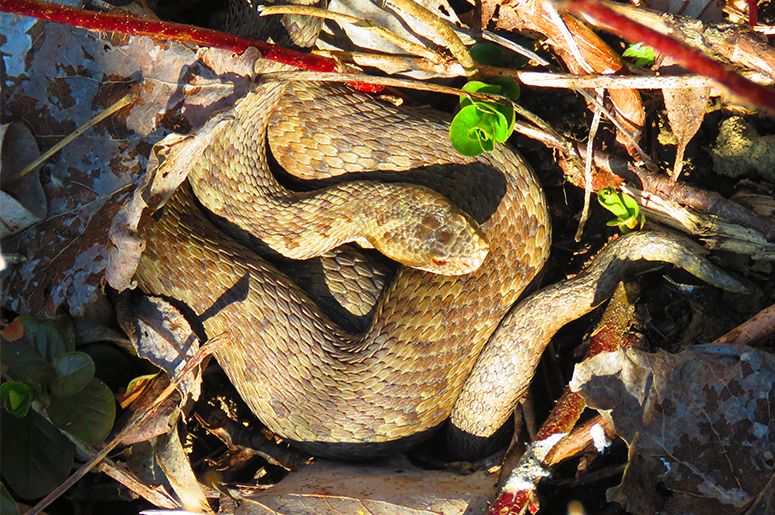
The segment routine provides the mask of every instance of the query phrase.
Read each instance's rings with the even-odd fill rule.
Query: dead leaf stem
[[[59,141],[35,160],[20,170],[14,175],[9,178],[8,183],[14,183],[44,163],[70,143],[88,130],[133,102],[136,98],[139,91],[139,86],[134,86],[130,92],[110,106],[74,130]]]

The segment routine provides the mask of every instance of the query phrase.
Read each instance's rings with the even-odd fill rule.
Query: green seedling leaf
[[[22,418],[26,416],[35,397],[33,389],[28,385],[24,383],[15,381],[10,381],[0,385],[0,399],[3,405],[3,409],[14,416]]]
[[[516,53],[504,50],[504,48],[494,43],[484,41],[474,44],[469,50],[470,55],[476,62],[484,65],[513,68],[523,67],[528,62],[527,58]],[[532,41],[526,38],[518,38],[523,46],[528,46],[532,48]]]
[[[468,92],[487,94],[500,94],[502,89],[500,85],[486,83],[479,81],[468,81],[461,89]],[[476,101],[466,95],[460,97],[459,103],[461,108],[471,105]]]
[[[598,200],[601,205],[615,215],[616,219],[607,222],[607,226],[618,226],[623,233],[627,233],[641,228],[645,222],[645,218],[640,211],[636,200],[630,196],[616,191],[612,188],[605,188],[598,193]]]
[[[487,79],[492,83],[501,87],[500,94],[514,101],[518,100],[520,95],[520,88],[518,83],[514,79],[507,77],[493,77]]]
[[[31,410],[25,418],[5,417],[0,418],[0,451],[2,455],[0,466],[4,480],[17,495],[24,499],[37,499],[47,494],[68,476],[73,465],[75,449],[71,441],[39,413]]]
[[[505,53],[500,46],[490,42],[480,42],[475,44],[469,49],[469,53],[474,60],[478,63],[490,66],[505,66],[506,62],[506,58]]]
[[[450,139],[455,149],[462,154],[468,156],[475,156],[481,154],[485,149],[482,143],[483,138],[486,138],[487,132],[481,128],[485,114],[480,111],[475,105],[471,104],[461,109],[450,124]]]
[[[39,320],[29,316],[19,316],[2,331],[2,343],[0,343],[0,358],[6,367],[9,375],[15,379],[25,382],[35,382],[41,385],[49,385],[54,375],[50,363],[61,354],[75,350],[75,332],[69,320],[55,321]]]
[[[653,65],[656,59],[656,53],[653,48],[642,43],[635,43],[628,46],[622,54],[625,57],[632,59],[635,65],[641,67],[649,67]]]
[[[56,377],[51,384],[51,391],[55,396],[64,397],[74,395],[84,389],[91,381],[95,373],[95,366],[91,357],[87,353],[77,351],[65,353],[56,358],[53,363],[56,375]]]
[[[104,440],[110,432],[113,426],[116,410],[113,394],[107,386],[99,379],[93,378],[86,387],[74,395],[66,397],[52,396],[50,405],[47,410],[50,419],[56,425],[88,444],[96,444]]]
[[[0,483],[0,514],[5,515],[19,515],[20,513],[19,507],[8,491],[4,484]]]
[[[512,106],[495,102],[485,102],[473,99],[464,95],[460,100],[461,108],[450,125],[450,139],[455,149],[462,154],[468,156],[474,156],[493,150],[495,142],[504,143],[512,133],[515,120],[515,113]],[[506,86],[489,84],[479,81],[469,81],[462,89],[466,91],[493,94],[501,93]]]

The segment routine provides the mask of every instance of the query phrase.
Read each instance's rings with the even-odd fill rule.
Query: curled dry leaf
[[[20,231],[45,218],[47,210],[46,198],[39,179],[39,168],[32,171],[14,182],[8,182],[21,170],[40,156],[40,151],[32,134],[26,126],[20,123],[0,124],[0,187],[0,238],[4,238]]]
[[[428,47],[428,42],[443,47],[444,42],[433,28],[393,7],[388,2],[387,5],[364,0],[350,1],[334,0],[329,3],[329,11],[344,13],[388,29],[395,34],[413,43]],[[364,28],[344,23],[340,25],[330,21],[324,25],[324,31],[316,43],[317,47],[326,50],[367,51],[391,55],[407,55],[405,50]],[[453,29],[462,25],[455,12],[446,0],[421,0],[417,2],[441,18],[448,21]],[[404,73],[408,76],[420,79],[436,75],[416,70],[392,68],[384,71],[391,73]],[[472,44],[473,40],[464,32],[456,31],[466,44]],[[461,67],[458,73],[462,73]]]
[[[608,492],[609,499],[617,502],[633,513],[738,513],[755,500],[772,476],[775,460],[775,418],[772,407],[775,400],[775,356],[744,346],[701,345],[677,354],[651,354],[631,349],[601,354],[577,366],[570,388],[581,394],[588,404],[613,424],[617,434],[627,441],[630,449],[630,460],[621,484]]]
[[[406,459],[397,457],[379,464],[359,465],[332,462],[321,460],[293,473],[270,490],[245,497],[236,515],[249,515],[271,513],[391,513],[426,514],[437,513],[452,514],[485,513],[488,501],[495,492],[496,477],[481,471],[464,476],[449,471],[423,470],[410,465]]]
[[[171,378],[176,376],[186,365],[189,359],[199,351],[199,340],[186,319],[181,313],[168,302],[160,298],[143,296],[133,299],[128,295],[122,297],[117,308],[117,316],[120,325],[130,338],[139,356],[147,359],[166,372]],[[201,372],[198,368],[179,383],[178,388],[185,400],[197,400],[201,391]]]
[[[176,494],[183,508],[194,513],[213,513],[202,489],[192,469],[187,455],[180,440],[177,430],[172,430],[168,434],[160,436],[155,447],[155,457],[160,467]]]
[[[42,166],[43,188],[49,200],[48,218],[3,242],[6,249],[15,249],[25,261],[11,269],[3,294],[2,305],[18,312],[52,317],[64,304],[74,316],[84,313],[101,297],[108,260],[109,234],[115,214],[130,197],[135,184],[142,184],[151,146],[169,132],[188,132],[203,124],[210,116],[244,94],[251,81],[240,73],[251,66],[238,66],[244,60],[255,60],[255,56],[233,57],[231,53],[213,50],[206,57],[180,42],[158,42],[146,37],[127,37],[111,33],[87,31],[25,17],[0,14],[0,26],[5,37],[0,44],[0,51],[14,59],[4,59],[7,94],[1,107],[3,119],[26,121],[42,149],[48,148],[125,94],[127,86],[142,82],[141,99],[81,135]],[[234,71],[219,78],[209,65],[234,59]],[[222,60],[213,56],[219,52],[225,55]],[[122,278],[132,275],[125,269]],[[129,241],[129,248],[138,243]]]

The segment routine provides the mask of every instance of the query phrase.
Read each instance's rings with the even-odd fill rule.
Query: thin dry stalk
[[[584,227],[589,216],[590,202],[593,187],[592,184],[592,171],[594,160],[593,156],[594,140],[598,130],[601,118],[603,98],[605,93],[603,89],[598,89],[593,118],[591,123],[586,152],[584,175],[585,180],[584,185],[584,202],[583,207],[575,237],[575,242],[580,242]]]

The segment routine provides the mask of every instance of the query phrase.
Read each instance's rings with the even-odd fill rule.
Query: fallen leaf
[[[671,177],[673,181],[677,181],[682,170],[685,149],[702,125],[707,109],[710,96],[710,88],[706,87],[698,88],[670,88],[662,90],[669,123],[676,141],[676,157]],[[671,58],[666,57],[659,67],[659,71],[666,74],[676,73],[670,70],[675,67]]]
[[[601,354],[577,365],[571,384],[572,391],[579,392],[590,406],[612,423],[616,431],[630,445],[630,460],[620,485],[608,491],[608,499],[621,504],[630,513],[738,513],[757,498],[772,477],[775,458],[775,415],[772,408],[775,397],[775,356],[744,346],[699,345],[678,354],[657,353],[653,354],[631,349]]]
[[[371,465],[338,463],[320,460],[291,474],[271,489],[245,498],[236,515],[251,515],[269,513],[372,513],[376,514],[403,513],[429,514],[434,513],[454,514],[486,512],[488,502],[494,494],[497,478],[482,471],[464,476],[447,471],[417,469],[404,458],[396,457],[388,461]]]
[[[197,513],[212,513],[212,510],[192,469],[187,455],[181,444],[177,429],[173,430],[158,438],[155,448],[155,455],[159,465],[176,494],[184,509]]]
[[[25,229],[45,218],[47,210],[46,198],[39,179],[40,166],[13,182],[8,182],[20,171],[40,156],[40,151],[32,134],[26,126],[20,123],[0,124],[0,185],[4,188],[0,192],[0,238],[4,238]]]
[[[187,364],[189,359],[196,354],[200,346],[199,339],[183,315],[168,302],[160,298],[143,296],[138,297],[126,295],[121,298],[117,307],[117,317],[120,325],[127,334],[135,347],[138,356],[147,359],[166,372],[170,378],[174,378]],[[197,367],[176,386],[183,396],[185,402],[198,399],[201,391],[201,369]]]
[[[102,298],[108,261],[109,235],[115,215],[131,195],[135,185],[143,183],[150,148],[167,133],[193,131],[221,109],[227,108],[251,86],[250,77],[241,75],[257,57],[252,52],[241,58],[223,50],[197,51],[187,44],[102,32],[93,32],[19,16],[0,14],[0,27],[5,37],[0,42],[0,51],[15,58],[4,59],[6,96],[0,108],[4,120],[25,120],[42,149],[48,148],[125,94],[128,86],[141,85],[140,100],[92,128],[62,149],[42,166],[43,188],[49,200],[49,216],[32,228],[4,240],[3,249],[18,254],[22,262],[11,266],[3,294],[2,305],[20,313],[54,316],[64,304],[73,316],[85,313]],[[210,65],[223,70],[231,58],[235,70],[219,78]]]

